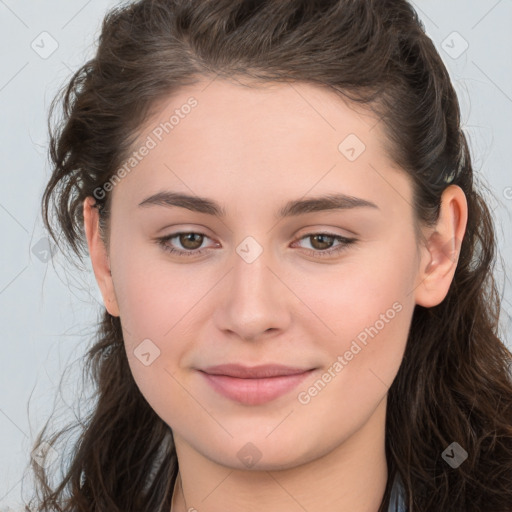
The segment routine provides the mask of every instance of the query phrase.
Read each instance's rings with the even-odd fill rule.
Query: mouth
[[[271,401],[291,391],[296,387],[316,369],[295,368],[278,365],[266,365],[255,367],[246,367],[239,365],[222,365],[203,369],[198,371],[214,391],[231,400],[248,405],[260,405]]]

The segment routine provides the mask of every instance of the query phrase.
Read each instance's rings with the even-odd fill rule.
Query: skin
[[[108,311],[121,319],[129,363],[138,387],[159,416],[173,429],[180,470],[172,511],[326,511],[377,512],[388,478],[385,453],[385,426],[387,394],[401,364],[415,304],[430,308],[444,300],[455,272],[459,246],[452,241],[463,239],[467,218],[467,204],[463,191],[453,184],[444,190],[440,218],[435,228],[421,228],[428,243],[420,246],[415,239],[411,181],[387,156],[381,122],[341,100],[331,92],[310,84],[267,84],[254,88],[223,80],[202,81],[167,98],[141,128],[139,143],[193,95],[199,103],[112,191],[111,240],[107,248],[98,233],[98,214],[92,196],[84,201],[84,225],[94,272]],[[254,405],[239,404],[215,392],[194,368],[233,362],[253,366],[269,362],[318,369],[292,391],[266,404]],[[363,208],[312,212],[276,221],[274,215],[288,200],[338,192],[375,202],[379,209]],[[402,308],[306,405],[296,397],[326,373],[364,329],[372,326],[397,302]],[[137,206],[144,198],[163,189],[212,198],[227,210],[223,219],[177,207]],[[210,248],[199,256],[175,256],[164,251],[154,239],[180,231],[205,234],[204,239],[185,245],[178,237],[167,242],[181,251]],[[311,236],[323,232],[358,239],[333,256],[322,257],[315,255],[340,243],[329,237],[323,246]],[[355,134],[367,147],[352,163],[337,148],[349,134]],[[160,355],[147,367],[133,354],[136,347],[147,337],[160,349]],[[237,246],[250,235],[264,250],[251,264],[238,255]],[[249,442],[262,456],[255,465],[249,468],[237,454]]]

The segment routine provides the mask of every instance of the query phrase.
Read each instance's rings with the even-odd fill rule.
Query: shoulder
[[[399,475],[397,475],[394,481],[391,493],[390,502],[388,512],[408,512],[405,506],[404,493],[404,489]]]

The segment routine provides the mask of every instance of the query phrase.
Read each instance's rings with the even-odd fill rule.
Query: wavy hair
[[[96,54],[77,71],[52,102],[49,121],[52,174],[43,193],[42,208],[44,224],[55,241],[81,258],[87,251],[83,230],[82,201],[109,180],[129,155],[140,127],[159,103],[174,92],[205,77],[246,77],[255,82],[308,82],[335,92],[340,98],[366,106],[381,120],[392,159],[412,179],[415,220],[426,226],[433,226],[438,218],[442,191],[451,183],[461,187],[467,198],[468,220],[453,281],[445,299],[433,308],[415,307],[402,365],[388,392],[385,445],[389,479],[379,512],[387,512],[394,477],[401,479],[409,512],[511,512],[512,500],[512,355],[499,336],[500,299],[493,273],[497,253],[494,222],[481,190],[475,185],[468,141],[461,127],[459,103],[446,68],[413,7],[405,0],[140,0],[113,8],[105,15]],[[146,402],[132,377],[124,347],[120,319],[103,310],[94,341],[84,356],[83,371],[92,380],[96,394],[89,415],[74,426],[81,430],[68,463],[56,482],[51,483],[48,470],[32,461],[37,489],[33,498],[39,511],[84,512],[169,512],[178,466],[172,431]],[[444,461],[441,453],[455,440],[468,452],[468,459],[455,470]],[[107,245],[111,194],[97,200],[104,239]],[[55,445],[69,429],[48,433],[46,424],[35,441]]]

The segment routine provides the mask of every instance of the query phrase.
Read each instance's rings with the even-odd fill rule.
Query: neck
[[[171,512],[187,512],[197,510],[203,512],[224,512],[228,510],[243,510],[249,512],[295,512],[300,509],[312,512],[330,510],[338,512],[377,512],[382,501],[388,476],[385,452],[385,427],[386,401],[384,398],[363,427],[327,453],[306,462],[279,470],[243,470],[218,464],[197,451],[178,434],[174,435],[180,470],[176,483]]]

